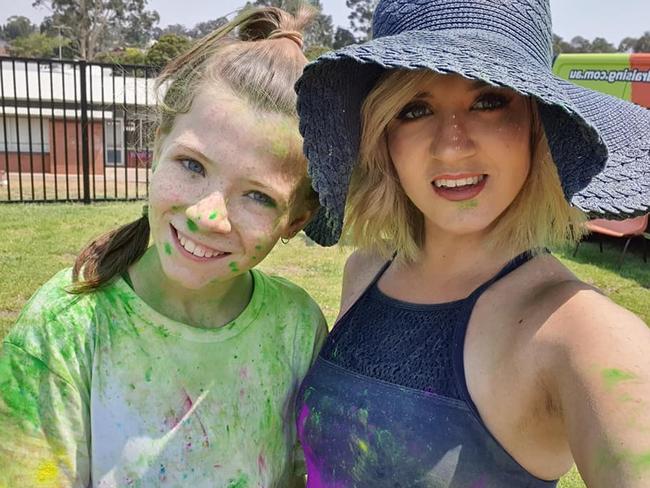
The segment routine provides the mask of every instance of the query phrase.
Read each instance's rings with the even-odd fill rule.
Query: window
[[[5,116],[4,122],[0,119],[0,151],[5,151],[5,147],[8,152],[39,153],[49,153],[49,120],[44,118],[41,120],[37,117],[19,117],[16,124],[16,116]],[[31,132],[31,146],[30,143],[30,130]]]

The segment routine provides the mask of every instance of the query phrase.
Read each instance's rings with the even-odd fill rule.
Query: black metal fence
[[[0,202],[38,202],[132,200],[146,198],[152,158],[151,137],[151,121],[156,102],[153,79],[157,74],[152,67],[69,61],[0,57]]]

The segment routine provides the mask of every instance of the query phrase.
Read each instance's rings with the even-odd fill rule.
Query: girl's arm
[[[645,488],[650,486],[650,329],[636,316],[594,291],[570,289],[575,285],[568,284],[562,292],[566,299],[560,308],[551,314],[544,332],[551,347],[549,378],[555,386],[562,410],[569,444],[579,471],[589,488]]]

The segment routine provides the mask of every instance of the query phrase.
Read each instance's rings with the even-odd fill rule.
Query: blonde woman
[[[574,276],[546,248],[579,239],[584,213],[635,214],[650,208],[650,113],[641,108],[564,82],[551,74],[551,13],[547,0],[381,0],[375,12],[372,41],[324,55],[306,69],[297,86],[299,113],[310,174],[322,206],[306,232],[323,246],[335,243],[343,231],[358,248],[345,265],[340,316],[299,393],[298,429],[308,466],[309,488],[393,487],[514,488],[551,487],[575,462],[589,488],[650,487],[650,331],[641,320]]]
[[[321,311],[305,291],[285,280],[254,269],[281,238],[291,238],[307,221],[317,205],[309,184],[297,126],[293,85],[305,63],[300,32],[312,15],[303,9],[295,17],[272,7],[245,12],[231,23],[206,37],[163,72],[158,85],[166,88],[157,135],[148,209],[140,219],[97,239],[81,253],[74,267],[60,272],[35,293],[4,342],[0,362],[0,486],[9,487],[276,487],[305,486],[292,420],[296,391],[327,331]]]

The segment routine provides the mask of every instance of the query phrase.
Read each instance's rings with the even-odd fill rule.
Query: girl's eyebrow
[[[185,152],[203,161],[212,164],[214,162],[199,150],[191,146],[181,142],[177,142],[172,145],[173,152]]]

